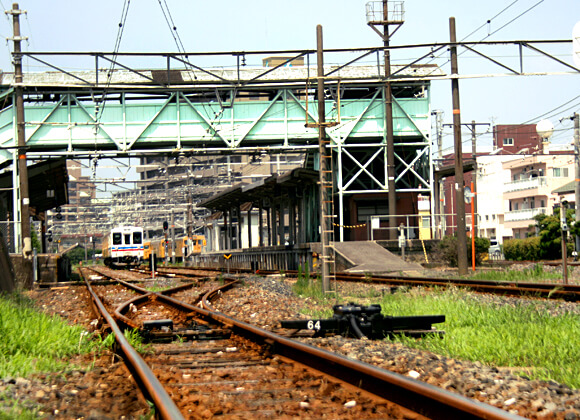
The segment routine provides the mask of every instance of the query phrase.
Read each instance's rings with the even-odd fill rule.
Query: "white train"
[[[115,266],[120,267],[129,267],[139,265],[143,259],[144,248],[143,237],[143,228],[132,226],[120,226],[114,228],[104,236],[102,247],[102,252],[105,265],[111,267]]]

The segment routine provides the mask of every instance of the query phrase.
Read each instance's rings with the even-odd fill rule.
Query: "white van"
[[[488,250],[489,255],[492,256],[497,257],[495,258],[501,257],[502,251],[501,252],[501,247],[499,243],[496,239],[490,239],[490,246]]]

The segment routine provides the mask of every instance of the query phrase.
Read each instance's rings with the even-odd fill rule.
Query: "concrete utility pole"
[[[473,177],[472,175],[473,184],[472,193],[477,191],[477,150],[476,143],[477,137],[476,130],[476,126],[490,126],[490,123],[476,123],[473,119],[470,123],[464,123],[460,125],[467,127],[471,132],[472,151],[473,169]],[[476,216],[478,213],[478,205],[477,194],[472,197],[473,202],[474,212]],[[474,232],[478,232],[478,221],[476,218],[474,221]],[[444,124],[444,126],[449,126],[454,127],[454,124]]]
[[[441,177],[435,176],[434,192],[433,196],[435,201],[433,208],[435,215],[435,224],[437,231],[437,238],[441,239],[444,231],[443,226],[443,221],[445,220],[444,209],[444,202],[442,198],[444,197],[444,191],[442,179]],[[441,167],[443,159],[442,144],[442,130],[443,126],[442,122],[443,112],[442,110],[435,110],[430,114],[435,115],[436,129],[438,156],[436,165],[437,169]]]
[[[171,239],[171,262],[174,264],[176,261],[176,253],[175,222],[174,211],[175,210],[171,209],[170,216],[170,223],[171,231],[170,229]]]
[[[22,243],[16,245],[21,248],[23,254],[26,258],[30,258],[32,254],[31,233],[29,203],[29,191],[26,150],[25,126],[22,83],[23,81],[22,64],[21,47],[21,41],[26,38],[21,37],[20,32],[20,27],[19,16],[27,12],[19,9],[18,3],[14,3],[12,10],[5,12],[13,16],[13,29],[14,55],[15,79],[16,116],[17,134],[18,156],[18,162],[17,169],[19,178],[21,231],[22,239]]]
[[[389,42],[391,37],[403,23],[403,2],[399,1],[392,1],[394,16],[389,16],[389,4],[388,0],[382,0],[383,7],[381,19],[374,19],[375,9],[367,4],[367,24],[383,39],[384,47],[385,99],[386,151],[387,185],[388,191],[389,231],[389,240],[397,240],[398,229],[396,217],[397,212],[396,205],[397,200],[396,195],[395,177],[396,173],[395,168],[394,138],[393,121],[393,103],[392,88],[390,78],[391,74]],[[394,31],[390,34],[389,25],[395,25]],[[376,26],[382,26],[382,33]]]
[[[567,243],[566,239],[567,237],[568,229],[566,221],[567,211],[567,201],[561,199],[560,210],[560,215],[561,237],[561,243],[563,282],[564,284],[568,284],[567,259]]]
[[[457,214],[457,239],[458,267],[459,275],[467,275],[467,250],[466,233],[465,212],[464,183],[462,153],[461,130],[459,85],[458,78],[456,77],[451,79],[452,89],[453,121],[454,127],[455,163],[455,191]],[[458,76],[457,46],[452,45],[450,49],[451,61],[451,70],[452,76]],[[456,43],[456,37],[455,18],[451,16],[449,20],[450,30],[450,41],[452,44]]]
[[[385,100],[385,107],[387,127],[387,168],[388,190],[389,228],[389,240],[397,240],[397,221],[395,215],[397,214],[396,205],[395,166],[393,118],[392,99],[392,87],[389,79],[391,72],[390,65],[389,36],[389,27],[388,0],[383,0],[383,18],[385,23],[383,27],[383,38],[385,50],[384,53],[384,62],[386,83]]]
[[[580,118],[578,113],[574,113],[573,117],[574,125],[574,143],[575,165],[575,220],[578,224],[580,220],[580,156]],[[576,234],[575,239],[575,248],[576,252],[580,252],[580,236]]]
[[[331,149],[326,147],[328,142],[326,138],[325,123],[324,78],[323,34],[321,25],[317,25],[317,80],[318,114],[319,148],[319,162],[320,219],[322,255],[321,263],[322,285],[323,292],[330,292],[330,236],[333,231],[332,220],[331,221],[332,213],[329,204],[333,198],[330,193],[332,184],[332,176],[328,177],[327,156],[331,156]]]

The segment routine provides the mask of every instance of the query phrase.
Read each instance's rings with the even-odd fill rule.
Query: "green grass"
[[[0,397],[0,420],[12,420],[16,419],[23,420],[32,420],[40,418],[37,408],[34,407],[35,403],[31,401],[20,402],[3,394]]]
[[[90,352],[94,345],[83,328],[71,326],[57,316],[49,316],[39,313],[32,305],[31,301],[19,295],[0,296],[0,377],[5,378],[25,377],[37,372],[62,372],[74,368],[62,358],[82,353]],[[38,418],[37,411],[33,404],[23,401],[16,400],[3,393],[0,397],[0,420],[9,419],[29,419]]]
[[[139,330],[135,329],[127,329],[122,332],[124,336],[132,347],[140,354],[152,354],[152,347],[150,344],[144,343],[142,336],[140,334]],[[101,351],[106,349],[113,351],[113,347],[116,341],[115,338],[115,334],[111,333],[104,337],[99,340],[96,345],[96,349]]]
[[[446,332],[444,338],[433,336],[418,340],[403,337],[397,340],[408,346],[426,350],[450,357],[481,362],[485,364],[500,367],[517,367],[533,369],[522,369],[527,375],[537,379],[553,380],[580,389],[580,364],[577,359],[580,352],[580,316],[571,314],[553,317],[544,310],[541,302],[524,304],[485,304],[472,293],[451,288],[434,293],[415,289],[406,294],[398,293],[384,297],[381,302],[383,314],[398,316],[413,315],[435,315],[442,314],[446,316],[446,322],[434,326]]]
[[[329,302],[336,300],[336,296],[330,295],[325,294],[322,290],[322,283],[321,278],[313,279],[304,275],[299,275],[296,281],[292,287],[293,290],[298,296],[311,298],[320,303],[324,303]]]
[[[68,366],[59,359],[72,355],[90,351],[92,345],[83,328],[71,326],[57,316],[50,317],[39,313],[32,306],[30,301],[22,297],[16,295],[9,297],[0,297],[0,377],[26,376],[36,372],[56,372]]]
[[[170,288],[169,286],[165,286],[154,283],[153,285],[146,287],[147,290],[151,292],[161,292]]]
[[[509,269],[500,271],[479,271],[472,275],[465,276],[466,278],[473,279],[497,281],[522,282],[541,282],[547,280],[551,280],[562,279],[562,272],[553,272],[545,271],[541,264],[536,264],[532,267],[521,270],[513,270]]]

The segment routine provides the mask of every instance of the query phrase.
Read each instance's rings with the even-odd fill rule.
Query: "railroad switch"
[[[197,324],[194,320],[189,327],[182,329],[175,329],[172,319],[161,319],[159,320],[143,321],[143,336],[146,341],[155,342],[170,342],[179,337],[180,340],[212,340],[229,338],[231,334],[231,329],[213,328],[209,325]]]
[[[281,321],[282,328],[298,330],[308,330],[314,333],[314,336],[319,336],[337,334],[349,337],[376,339],[380,339],[398,334],[413,336],[421,336],[434,333],[442,335],[443,331],[433,329],[432,324],[445,322],[445,315],[404,316],[400,317],[381,315],[381,305],[375,304],[364,306],[353,303],[345,305],[333,305],[334,316],[330,319],[294,320]]]
[[[157,320],[152,320],[144,321],[143,324],[143,329],[146,331],[150,331],[156,329],[165,331],[174,329],[173,328],[173,320],[169,319],[161,319]]]

